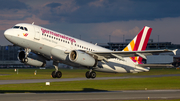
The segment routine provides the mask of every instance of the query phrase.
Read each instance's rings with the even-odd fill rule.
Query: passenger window
[[[29,30],[25,27],[24,26],[25,31],[27,31]]]

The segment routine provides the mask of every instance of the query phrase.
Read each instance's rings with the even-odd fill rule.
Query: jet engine
[[[70,52],[69,57],[70,61],[71,61],[78,64],[85,66],[94,67],[97,63],[97,62],[93,57],[86,53],[82,51],[76,50],[74,50]]]
[[[17,56],[19,61],[25,64],[27,64],[32,66],[45,67],[46,63],[46,59],[43,57],[32,52],[29,53],[26,59],[25,54],[26,54],[25,51],[21,51],[17,54],[19,55]]]

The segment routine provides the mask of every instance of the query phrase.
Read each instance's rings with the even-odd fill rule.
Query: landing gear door
[[[35,32],[35,34],[34,39],[39,40],[40,40],[40,28],[36,26],[34,26]]]

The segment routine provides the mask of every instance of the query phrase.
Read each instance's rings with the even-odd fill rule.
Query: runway
[[[90,80],[101,80],[116,79],[120,79],[135,78],[145,78],[160,77],[165,77],[176,76],[180,76],[180,74],[168,74],[166,75],[155,75],[141,76],[129,76],[115,77],[97,77],[94,79],[88,79],[84,77],[85,78],[66,78],[56,79],[58,78],[54,79],[53,78],[51,79],[37,79],[23,80],[0,80],[0,85],[7,84],[15,84],[30,83],[35,83],[50,82],[58,82],[71,81],[75,81]]]
[[[121,91],[103,92],[75,92],[57,93],[20,93],[0,94],[0,97],[1,101],[98,101],[106,101],[123,100],[138,100],[143,99],[141,100],[156,99],[180,99],[180,90],[149,90],[145,91]]]
[[[81,91],[69,92],[59,92],[61,91],[54,92],[42,91],[44,92],[33,91],[30,93],[20,93],[22,91],[19,91],[19,93],[2,93],[0,95],[0,100],[5,101],[12,101],[10,100],[17,101],[98,101],[105,101],[124,100],[137,100],[141,99],[145,100],[150,99],[180,99],[180,90],[141,90],[121,91],[108,91],[94,90],[97,92],[85,92]],[[98,77],[94,79],[78,78],[74,78],[48,79],[43,79],[23,80],[0,80],[0,85],[6,84],[10,84],[29,83],[50,82],[57,82],[72,81],[91,80],[99,80],[114,79],[118,79],[137,78],[144,78],[161,77],[180,76],[180,74],[169,74],[167,75],[158,75],[138,76],[134,76],[114,77]]]

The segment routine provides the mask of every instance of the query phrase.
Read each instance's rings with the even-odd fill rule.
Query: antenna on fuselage
[[[34,22],[31,24],[34,25]]]

